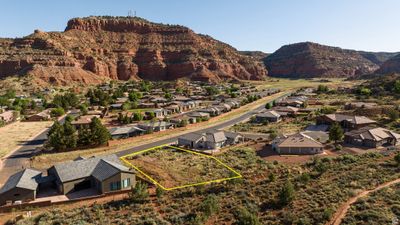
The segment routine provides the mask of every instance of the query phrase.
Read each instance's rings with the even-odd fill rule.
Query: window
[[[111,191],[120,190],[121,188],[121,183],[119,182],[111,182],[110,185],[110,189]]]
[[[130,186],[130,178],[128,178],[122,181],[122,188],[126,188]]]

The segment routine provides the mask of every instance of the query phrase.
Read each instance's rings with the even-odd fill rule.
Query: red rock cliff
[[[6,39],[0,40],[0,77],[18,74],[40,74],[40,79],[56,84],[63,84],[73,81],[88,83],[95,83],[107,78],[123,80],[136,79],[159,80],[172,80],[185,77],[195,80],[219,81],[228,79],[233,80],[260,80],[266,77],[267,71],[262,63],[252,57],[240,54],[237,50],[208,36],[200,35],[183,26],[152,23],[140,18],[124,17],[90,17],[86,18],[78,18],[70,20],[64,32],[45,32],[37,31],[33,34],[20,39]]]

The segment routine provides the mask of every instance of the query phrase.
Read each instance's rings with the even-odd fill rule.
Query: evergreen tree
[[[101,120],[96,117],[94,117],[91,122],[90,125],[90,127],[92,142],[93,145],[101,145],[107,143],[111,137],[110,133],[109,132],[105,126],[101,124]]]
[[[58,122],[55,122],[53,126],[51,128],[49,132],[48,139],[48,145],[52,147],[54,150],[59,151],[65,150],[67,147],[65,142],[65,138],[63,126]]]
[[[329,140],[334,141],[336,146],[337,142],[343,140],[344,134],[344,132],[340,125],[337,123],[336,123],[332,125],[329,131]]]
[[[73,127],[70,120],[66,120],[63,126],[63,129],[65,141],[65,147],[69,149],[70,148],[77,148],[78,138],[76,134],[76,130],[74,126]]]
[[[139,203],[146,201],[149,196],[148,189],[148,185],[145,183],[138,181],[134,187],[132,187],[130,194],[129,192],[129,196],[132,202]]]
[[[290,181],[291,180],[287,180],[287,181],[279,193],[278,198],[279,196],[279,203],[281,206],[285,206],[291,203],[294,199],[294,195],[295,193],[293,185]]]

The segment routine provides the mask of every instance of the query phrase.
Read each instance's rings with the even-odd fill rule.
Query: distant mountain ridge
[[[381,65],[398,53],[389,53],[379,52],[377,53],[351,50],[328,46],[310,42],[295,43],[297,44],[286,45],[282,47],[275,52],[264,59],[264,62],[269,72],[269,76],[300,77],[355,77],[373,73],[379,69]]]

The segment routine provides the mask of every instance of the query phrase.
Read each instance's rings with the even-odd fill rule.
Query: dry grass
[[[163,148],[156,148],[128,158],[127,159],[130,163],[138,168],[151,177],[165,188],[172,188],[180,186],[200,183],[219,179],[228,178],[234,175],[229,169],[214,159],[206,156],[169,148],[165,147]]]
[[[5,126],[0,128],[0,158],[5,156],[14,150],[18,147],[23,143],[33,138],[46,128],[50,127],[53,123],[53,121],[37,122],[22,122],[18,121]]]

